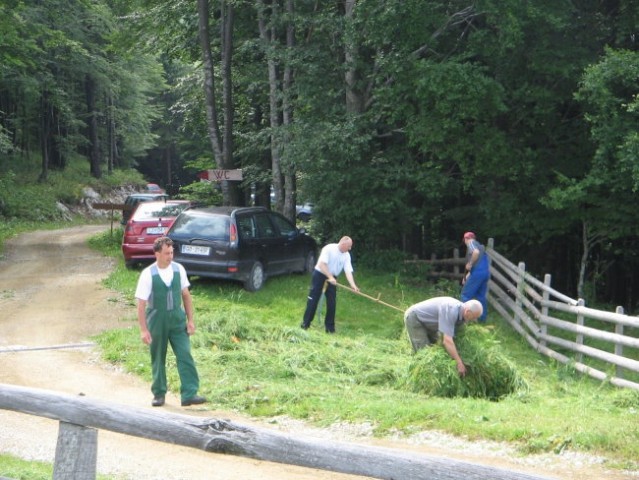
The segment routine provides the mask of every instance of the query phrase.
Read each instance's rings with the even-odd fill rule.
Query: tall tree
[[[209,32],[209,0],[198,0],[198,12],[199,36],[202,52],[205,82],[204,86],[206,101],[206,108],[209,130],[209,135],[217,167],[223,169],[232,169],[235,165],[233,154],[233,112],[231,71],[234,11],[233,2],[220,1],[220,11],[221,66],[224,130],[222,136],[219,124],[215,84],[214,65]],[[238,192],[234,183],[223,181],[223,193],[224,203],[228,205],[234,205],[238,203]]]

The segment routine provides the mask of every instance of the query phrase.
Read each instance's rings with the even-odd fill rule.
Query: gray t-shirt
[[[454,338],[456,326],[463,323],[462,310],[462,302],[452,297],[435,297],[410,306],[407,312],[414,313],[419,321],[427,328],[432,329],[436,329],[444,334]]]

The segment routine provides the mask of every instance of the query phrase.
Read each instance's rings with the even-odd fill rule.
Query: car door
[[[300,237],[297,227],[283,216],[275,212],[269,212],[268,214],[277,231],[278,239],[278,247],[280,251],[280,263],[282,270],[287,272],[296,271],[303,269],[306,254],[304,245]]]
[[[253,213],[257,229],[257,240],[265,266],[269,275],[277,274],[287,270],[287,259],[286,252],[284,247],[285,241],[280,235],[278,230],[271,220],[271,213],[264,210],[264,212]]]

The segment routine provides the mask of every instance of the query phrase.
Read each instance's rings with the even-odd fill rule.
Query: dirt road
[[[135,325],[134,310],[130,303],[99,285],[113,267],[112,260],[98,255],[86,246],[86,239],[109,226],[84,226],[55,231],[32,232],[10,241],[0,262],[0,383],[41,388],[127,405],[151,408],[149,385],[137,378],[100,361],[94,347],[84,345],[91,342],[90,337],[106,329]],[[143,480],[148,479],[194,480],[205,479],[244,480],[258,477],[262,480],[304,479],[315,480],[364,478],[227,456],[100,431],[98,445],[98,471],[125,479]],[[507,445],[478,442],[471,443],[433,432],[426,432],[408,439],[373,440],[365,426],[343,426],[322,430],[312,429],[298,422],[279,419],[275,428],[285,429],[289,432],[406,449],[560,479],[628,479],[630,475],[608,472],[600,459],[567,453],[561,456],[545,455],[520,459]],[[57,422],[38,417],[0,410],[0,452],[50,462],[54,459],[57,436]],[[179,407],[179,399],[169,395],[166,410],[257,424],[257,420],[240,418],[232,413],[191,407],[187,409]]]

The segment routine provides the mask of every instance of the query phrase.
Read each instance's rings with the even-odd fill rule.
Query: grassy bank
[[[338,291],[337,335],[327,336],[317,318],[308,332],[299,328],[308,287],[308,276],[290,276],[268,280],[263,290],[250,294],[234,283],[195,279],[192,286],[198,333],[193,339],[194,352],[202,380],[201,392],[211,400],[210,409],[232,410],[259,417],[292,416],[323,427],[338,422],[371,423],[377,436],[400,433],[406,435],[432,429],[476,439],[513,442],[522,454],[571,450],[606,456],[615,468],[637,468],[635,461],[639,456],[639,433],[636,427],[639,409],[639,393],[600,383],[535,353],[492,311],[487,326],[477,326],[515,367],[526,385],[498,401],[469,398],[445,398],[417,393],[407,383],[414,358],[405,335],[401,312],[343,290]],[[450,282],[429,284],[402,272],[380,273],[357,268],[356,277],[362,291],[400,308],[433,296],[458,294],[458,286]],[[150,368],[147,350],[140,342],[137,327],[106,332],[98,338],[106,360],[116,363],[150,381]],[[131,320],[135,314],[133,294],[139,271],[127,271],[121,263],[107,280],[108,287],[121,291],[131,304]],[[92,240],[95,247],[119,258],[119,237],[111,239],[106,236]],[[176,370],[171,367],[169,382],[173,389],[179,386]],[[467,335],[480,332],[469,327]]]
[[[86,223],[88,219],[62,212],[60,205],[72,208],[81,204],[84,189],[89,187],[100,193],[109,192],[113,187],[144,184],[144,180],[140,174],[132,170],[117,170],[110,174],[105,173],[100,180],[90,177],[88,162],[83,157],[70,158],[65,171],[49,170],[47,180],[40,180],[40,162],[35,158],[12,162],[5,158],[0,158],[0,231],[0,256],[3,252],[5,240],[26,231],[61,228]]]

